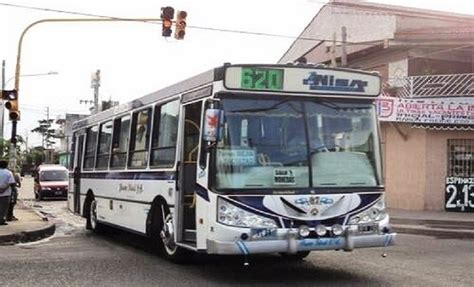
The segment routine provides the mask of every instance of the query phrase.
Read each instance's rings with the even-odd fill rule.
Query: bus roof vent
[[[314,63],[314,67],[319,68],[324,68],[328,67],[324,64],[320,63],[316,63],[315,65]]]

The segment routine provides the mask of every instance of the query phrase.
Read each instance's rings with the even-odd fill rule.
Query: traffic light
[[[165,37],[170,37],[172,33],[172,28],[171,30],[172,24],[172,20],[174,17],[174,10],[172,7],[168,6],[166,7],[162,7],[161,10],[162,30],[162,36]]]
[[[18,95],[17,90],[3,90],[2,93],[2,99],[7,102],[5,102],[5,106],[9,111],[9,119],[13,121],[14,120],[19,120],[20,116],[20,113],[18,109]]]
[[[174,34],[175,39],[180,40],[184,39],[185,34],[186,22],[187,12],[185,11],[178,11],[177,14],[176,25],[175,32],[175,36]]]

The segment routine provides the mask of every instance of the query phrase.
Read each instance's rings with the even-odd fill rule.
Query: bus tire
[[[163,202],[160,202],[157,207],[153,209],[152,222],[153,226],[152,231],[152,239],[154,243],[158,248],[159,252],[167,259],[172,262],[177,263],[186,263],[189,256],[188,251],[180,247],[175,244],[174,233],[174,228],[173,217],[167,204]]]
[[[292,261],[297,261],[302,260],[307,257],[310,253],[310,251],[300,251],[294,254],[284,253],[280,253],[280,256],[284,258],[285,259]]]
[[[102,227],[101,223],[98,222],[97,217],[97,201],[96,201],[94,196],[90,196],[87,200],[86,207],[87,207],[85,211],[86,212],[86,229],[91,230],[97,233],[101,231]]]

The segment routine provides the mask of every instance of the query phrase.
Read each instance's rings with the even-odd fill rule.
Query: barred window
[[[448,139],[448,176],[453,177],[474,177],[474,139]]]

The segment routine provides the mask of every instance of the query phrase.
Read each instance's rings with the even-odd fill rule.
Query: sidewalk
[[[394,231],[400,233],[416,234],[434,236],[442,238],[474,239],[474,213],[447,212],[443,211],[417,211],[394,209],[388,209],[391,224]]]
[[[14,221],[8,222],[8,225],[0,226],[0,245],[9,245],[22,242],[22,243],[27,242],[36,241],[44,238],[53,235],[55,231],[55,224],[48,222],[47,218],[36,212],[23,204],[20,199],[15,207],[14,213],[18,220],[19,221]]]

